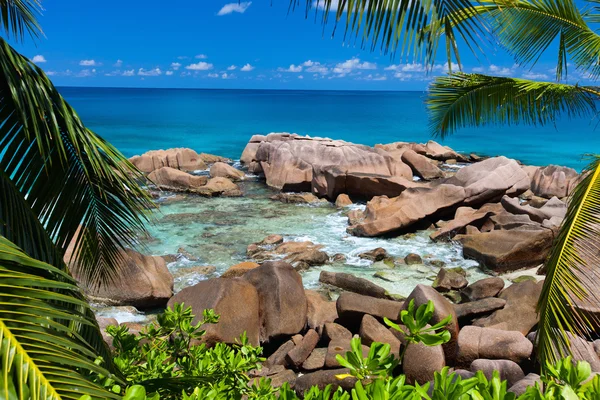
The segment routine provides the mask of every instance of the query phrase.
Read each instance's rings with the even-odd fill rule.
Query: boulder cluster
[[[177,192],[187,192],[209,197],[218,196],[226,196],[230,197],[241,196],[242,192],[235,182],[244,179],[244,173],[230,165],[231,160],[222,157],[204,153],[198,154],[194,150],[185,148],[172,148],[174,149],[150,151],[140,156],[130,157],[130,162],[147,175],[148,181],[159,189]],[[209,175],[199,175],[192,172],[208,170]]]
[[[210,346],[218,342],[234,343],[245,330],[250,344],[264,346],[266,360],[262,369],[252,373],[252,377],[270,377],[275,386],[287,382],[300,394],[314,385],[353,385],[352,379],[341,381],[334,376],[345,372],[335,357],[349,352],[351,338],[361,337],[365,357],[372,342],[387,342],[396,356],[404,351],[404,361],[401,367],[409,382],[424,383],[433,380],[435,372],[448,365],[462,376],[468,377],[480,370],[489,377],[495,369],[508,381],[509,390],[519,394],[539,380],[533,361],[535,351],[533,334],[537,323],[536,305],[543,283],[525,279],[506,288],[502,278],[492,277],[469,283],[442,269],[433,285],[417,285],[407,299],[400,300],[350,282],[352,278],[330,275],[322,280],[332,283],[346,281],[345,288],[336,300],[330,300],[320,292],[305,289],[300,275],[289,262],[281,261],[268,261],[246,268],[234,268],[236,274],[205,280],[174,295],[167,304],[184,303],[199,317],[203,309],[211,308],[221,316],[218,324],[203,326],[207,333],[200,341]],[[436,323],[452,315],[448,328],[452,339],[448,343],[432,347],[406,342],[404,334],[389,327],[383,322],[384,317],[399,323],[399,315],[412,299],[417,306],[432,301],[435,308],[431,323]],[[600,372],[600,359],[594,349],[599,346],[574,336],[572,341],[577,359],[589,361],[594,372]],[[451,289],[461,294],[457,304],[450,301],[442,293]],[[114,324],[114,320],[100,320],[101,325]],[[274,235],[265,240],[279,241]]]
[[[401,142],[371,147],[336,140],[304,137],[293,134],[274,133],[265,136],[256,135],[251,138],[242,155],[241,161],[253,173],[263,174],[267,185],[285,192],[294,191],[311,192],[302,194],[281,193],[275,197],[284,201],[312,203],[326,197],[340,207],[352,204],[352,200],[368,200],[364,211],[352,210],[348,215],[348,232],[353,235],[370,237],[399,234],[422,229],[437,229],[431,236],[431,240],[454,240],[462,243],[465,257],[477,260],[483,268],[499,273],[538,266],[547,256],[567,209],[565,200],[579,179],[577,172],[570,168],[554,166],[543,167],[523,166],[516,161],[502,156],[484,159],[474,155],[467,157],[433,141],[423,144]]]

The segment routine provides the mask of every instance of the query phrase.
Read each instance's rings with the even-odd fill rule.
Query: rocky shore
[[[358,335],[366,347],[375,341],[389,343],[397,354],[406,344],[400,335],[383,324],[384,317],[397,321],[399,313],[413,298],[418,306],[432,300],[435,306],[434,324],[451,314],[451,341],[442,346],[407,345],[403,370],[409,381],[423,383],[433,379],[433,373],[448,365],[466,377],[481,369],[487,375],[498,369],[513,391],[519,393],[538,379],[533,361],[535,351],[531,335],[538,323],[535,307],[542,285],[543,271],[537,271],[547,256],[567,209],[566,199],[580,177],[575,170],[557,166],[539,167],[522,165],[517,161],[502,156],[489,158],[462,154],[432,141],[422,144],[398,142],[371,147],[335,140],[281,133],[253,136],[240,156],[241,167],[224,158],[184,149],[152,151],[130,160],[148,176],[149,191],[160,201],[178,202],[187,196],[252,199],[245,186],[249,180],[264,181],[274,207],[311,207],[310,211],[325,207],[337,210],[348,218],[344,241],[376,238],[378,244],[398,238],[424,237],[430,246],[455,246],[465,259],[474,260],[483,273],[451,265],[452,257],[445,261],[412,251],[392,255],[382,244],[354,255],[371,273],[360,275],[338,267],[347,264],[348,254],[334,253],[321,243],[297,237],[292,239],[283,232],[270,232],[244,244],[245,253],[224,271],[207,264],[174,270],[168,266],[180,259],[193,260],[195,255],[182,247],[170,254],[147,256],[128,249],[119,280],[101,289],[80,283],[88,296],[98,303],[149,310],[183,302],[199,316],[204,308],[213,308],[221,317],[219,324],[207,328],[206,343],[232,342],[245,330],[251,343],[265,347],[266,366],[254,376],[269,376],[275,385],[290,382],[299,394],[312,385],[351,384],[334,378],[341,371],[334,355],[348,351],[351,337]],[[575,337],[572,343],[576,356],[591,363],[593,371],[600,372],[600,345]],[[383,286],[403,279],[400,270],[421,273],[422,280],[403,296]],[[180,274],[201,276],[191,284],[175,288]],[[98,317],[102,326],[119,323],[115,319]],[[316,276],[318,281],[307,285],[307,277]],[[129,323],[132,330],[139,330],[141,326]],[[226,200],[203,199],[206,203]],[[178,195],[165,197],[166,192]]]

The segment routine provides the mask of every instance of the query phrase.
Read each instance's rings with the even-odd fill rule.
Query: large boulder
[[[355,225],[349,227],[347,231],[357,236],[378,236],[405,229],[422,220],[428,218],[436,219],[453,212],[465,199],[465,190],[459,186],[443,184],[437,186],[407,189],[399,197],[389,198],[385,196],[376,197],[367,203],[366,209],[363,213],[362,220]]]
[[[472,362],[470,369],[473,372],[482,371],[487,379],[491,379],[493,375],[494,371],[498,371],[501,380],[507,380],[507,386],[511,387],[525,377],[523,371],[518,364],[510,360],[499,360],[477,359]]]
[[[127,305],[142,309],[163,307],[173,294],[174,279],[167,267],[163,257],[144,255],[136,251],[128,249],[121,253],[121,260],[116,270],[116,274],[111,281],[101,285],[97,285],[93,282],[88,281],[86,276],[82,274],[75,263],[70,261],[71,272],[89,298],[96,302],[111,305]],[[67,250],[65,261],[69,262],[69,255],[72,250]]]
[[[465,228],[469,225],[479,225],[488,218],[501,212],[504,210],[501,205],[492,203],[493,204],[486,204],[477,210],[470,207],[459,207],[456,211],[454,218],[438,230],[430,235],[430,238],[435,241],[441,238],[451,237],[458,233],[465,233]]]
[[[305,290],[305,293],[307,301],[307,320],[309,328],[314,329],[321,334],[326,324],[331,323],[336,320],[338,316],[335,301],[328,301],[324,296],[317,292],[312,290]]]
[[[395,301],[375,298],[369,296],[365,296],[350,292],[343,292],[339,297],[336,304],[339,317],[341,322],[346,326],[351,328],[359,326],[365,314],[369,314],[378,318],[381,320],[385,317],[394,321],[398,320],[403,303]]]
[[[553,230],[541,227],[537,229],[496,230],[489,232],[455,236],[454,239],[462,243],[464,257],[478,261],[483,267],[498,273],[509,272],[521,269],[536,267],[545,261],[551,249],[554,238]]]
[[[208,180],[208,181],[205,185],[195,189],[194,193],[195,192],[204,196],[211,197],[216,196],[233,197],[237,197],[243,195],[239,187],[229,179],[224,177],[216,177]]]
[[[403,152],[401,157],[402,161],[408,165],[412,170],[414,174],[421,178],[425,180],[431,180],[444,177],[444,173],[436,164],[426,157],[418,154],[412,150],[407,150]]]
[[[170,299],[167,305],[171,307],[176,303],[184,303],[187,307],[191,306],[195,317],[194,323],[201,319],[203,310],[212,308],[220,317],[219,322],[215,324],[209,324],[202,327],[207,333],[201,339],[209,345],[219,342],[223,342],[232,344],[239,340],[240,335],[245,331],[250,343],[258,346],[261,329],[259,293],[253,284],[240,278],[216,278],[203,281],[193,286],[185,288]]]
[[[454,177],[448,179],[446,183],[464,187],[466,197],[464,204],[469,206],[478,205],[499,200],[502,196],[507,195],[511,197],[515,197],[529,189],[530,183],[529,177],[516,161],[505,157],[493,157],[460,169]]]
[[[410,168],[401,162],[394,159],[386,153],[367,146],[359,145],[337,140],[303,137],[293,134],[270,134],[265,137],[253,137],[243,153],[241,160],[245,165],[259,164],[269,186],[286,191],[312,191],[313,170],[326,166],[331,167],[335,166],[342,174],[369,174],[373,176],[389,177],[402,176],[411,179],[412,175]],[[342,193],[338,190],[321,187],[319,192],[330,193]],[[333,201],[336,197],[329,197]]]
[[[208,178],[205,176],[196,176],[180,170],[169,167],[162,167],[153,171],[148,175],[148,179],[158,187],[163,190],[178,191],[193,191],[207,184]]]
[[[525,393],[529,387],[533,387],[537,384],[543,388],[543,384],[539,375],[534,373],[529,373],[525,377],[509,387],[508,392],[514,393],[518,397]]]
[[[223,162],[215,162],[210,168],[210,176],[213,178],[218,177],[222,177],[227,178],[233,181],[240,180],[244,178],[244,174],[242,171],[238,170],[230,165]]]
[[[365,314],[362,319],[359,334],[362,340],[362,344],[369,346],[374,342],[385,343],[389,344],[391,348],[391,353],[398,357],[400,353],[400,340],[375,318],[371,315]]]
[[[460,332],[458,338],[457,366],[467,367],[475,360],[480,358],[491,359],[505,359],[520,363],[526,360],[531,356],[533,349],[533,344],[520,332],[477,327],[478,326],[465,326]]]
[[[527,335],[538,322],[538,315],[536,309],[537,304],[543,285],[543,281],[535,282],[529,280],[512,284],[501,293],[499,297],[506,301],[506,305],[501,309],[496,311],[488,317],[477,320],[472,323],[477,326],[521,332],[523,335]]]
[[[149,151],[140,156],[135,156],[129,159],[141,172],[149,173],[163,167],[168,167],[184,171],[205,170],[207,166],[198,153],[191,149],[185,148],[173,148],[173,149]]]
[[[305,327],[307,320],[307,302],[300,274],[289,264],[282,261],[264,262],[260,267],[251,270],[243,275],[241,279],[250,283],[256,288],[259,299],[259,311],[260,337],[261,341],[266,341],[286,335],[292,335],[298,333]]]
[[[468,286],[462,291],[462,295],[469,301],[474,301],[496,296],[504,289],[505,283],[503,279],[498,277],[492,277],[479,280],[473,283]]]
[[[454,306],[442,295],[433,288],[425,285],[418,284],[408,297],[404,303],[403,309],[407,308],[411,300],[414,300],[415,308],[432,301],[434,306],[434,312],[429,322],[432,325],[439,323],[450,315],[452,316],[450,321],[446,328],[451,334],[451,338],[449,342],[443,345],[446,360],[451,366],[456,358],[456,347],[459,331],[459,327]]]
[[[403,367],[403,372],[406,376],[409,383],[417,382],[421,384],[434,380],[435,372],[440,372],[446,365],[445,355],[442,346],[427,346],[422,343],[409,343],[404,354]]]
[[[541,197],[550,198],[554,196],[561,198],[568,197],[576,184],[579,176],[576,170],[561,166],[551,165],[544,167],[527,167],[526,171],[530,175],[531,183],[531,189],[534,194]]]
[[[455,311],[459,322],[469,321],[477,317],[481,317],[503,308],[506,304],[506,300],[494,297],[489,297],[479,300],[458,304],[455,305]]]
[[[245,261],[234,265],[228,268],[220,277],[227,278],[239,277],[243,275],[247,272],[260,266],[260,264],[253,262]]]

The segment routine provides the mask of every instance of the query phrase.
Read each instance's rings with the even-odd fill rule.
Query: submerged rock
[[[195,189],[194,192],[204,196],[213,197],[213,196],[236,197],[242,196],[242,193],[240,189],[237,185],[227,178],[223,177],[216,177],[208,180],[208,181],[205,185]]]
[[[327,203],[327,200],[323,199],[319,199],[318,197],[311,193],[279,193],[279,194],[272,196],[271,199],[280,201],[284,203],[301,204]]]

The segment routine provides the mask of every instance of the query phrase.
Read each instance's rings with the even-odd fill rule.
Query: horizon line
[[[243,90],[266,91],[303,91],[326,92],[386,92],[390,93],[399,92],[426,92],[426,89],[420,90],[407,90],[363,89],[297,89],[275,88],[197,88],[175,87],[147,87],[125,86],[83,86],[61,85],[54,85],[58,88],[93,89],[122,89],[171,90],[227,90],[232,91]]]

